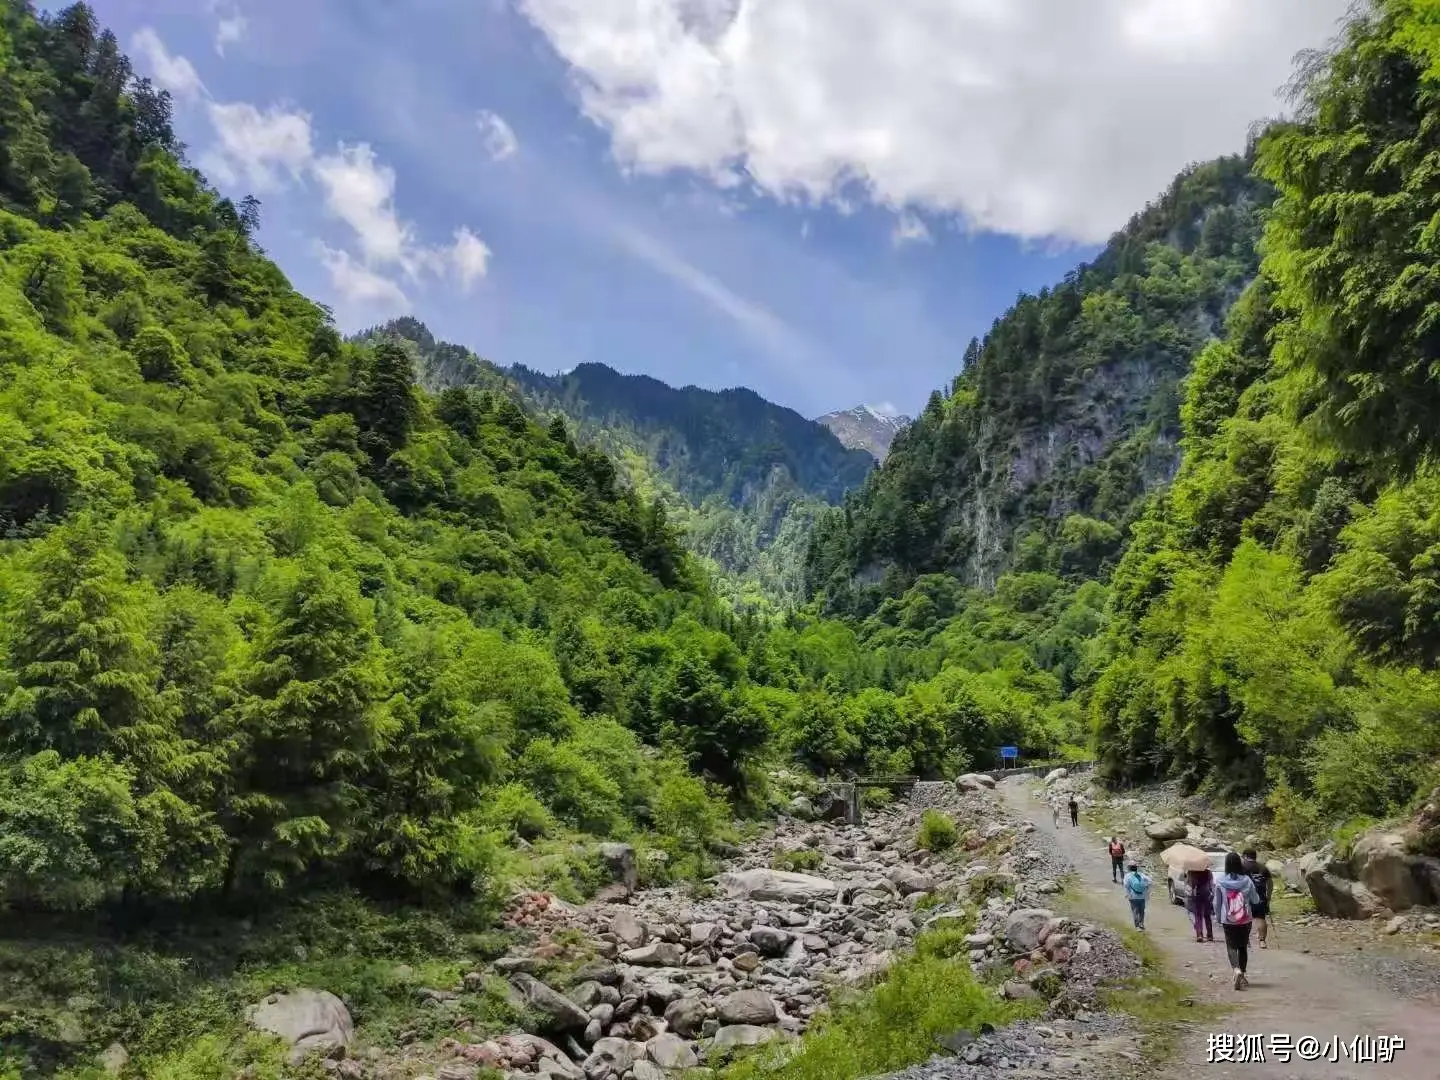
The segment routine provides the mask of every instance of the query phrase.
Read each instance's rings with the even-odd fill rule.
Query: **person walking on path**
[[[1268,922],[1273,885],[1273,878],[1267,867],[1258,860],[1256,851],[1252,848],[1244,851],[1242,857],[1244,872],[1253,882],[1259,897],[1259,902],[1255,904],[1252,913],[1259,948],[1267,950]]]
[[[1209,868],[1187,871],[1189,894],[1187,905],[1191,915],[1197,942],[1213,942],[1213,899],[1212,895],[1214,883],[1213,874]]]
[[[1052,801],[1050,805],[1052,812],[1052,823],[1057,829],[1059,826],[1059,807],[1058,802]]]
[[[1240,855],[1232,851],[1226,855],[1224,871],[1214,890],[1214,905],[1216,919],[1221,925],[1226,942],[1228,958],[1234,974],[1234,989],[1243,991],[1247,986],[1248,948],[1253,922],[1253,909],[1261,901],[1252,879],[1244,873],[1244,864]]]
[[[1131,862],[1123,882],[1126,895],[1131,909],[1133,922],[1136,930],[1145,931],[1145,915],[1151,878],[1141,872],[1137,863]]]
[[[1118,837],[1112,836],[1109,841],[1108,849],[1111,861],[1112,873],[1112,881],[1119,882],[1123,876],[1124,860],[1126,852],[1124,844]]]
[[[1068,806],[1072,827],[1078,827],[1078,803],[1073,796],[1069,801]]]

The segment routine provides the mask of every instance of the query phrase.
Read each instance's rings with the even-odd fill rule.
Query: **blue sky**
[[[586,361],[714,388],[743,384],[810,416],[867,401],[913,412],[957,371],[962,350],[1023,292],[1057,280],[1188,162],[1241,148],[1249,121],[1272,114],[1294,50],[1323,42],[1345,0],[1100,0],[1058,8],[1042,0],[602,0],[96,0],[100,20],[115,30],[138,68],[176,95],[176,124],[193,160],[227,193],[254,192],[263,202],[262,243],[302,291],[332,306],[346,332],[407,312],[491,360],[553,371]]]

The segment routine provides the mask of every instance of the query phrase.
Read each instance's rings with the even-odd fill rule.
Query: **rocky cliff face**
[[[884,463],[842,510],[829,515],[818,525],[807,560],[807,584],[824,595],[830,610],[865,614],[924,574],[941,573],[987,588],[1009,569],[1057,569],[1068,537],[1109,535],[1117,548],[1146,495],[1172,478],[1177,467],[1181,386],[1196,354],[1220,331],[1227,312],[1256,271],[1259,212],[1271,195],[1242,158],[1229,158],[1192,169],[1114,238],[1101,256],[1054,287],[1020,299],[981,341],[970,343],[953,384],[933,394],[920,416],[896,436]]]
[[[879,462],[883,462],[896,435],[912,421],[910,417],[888,412],[869,405],[860,405],[851,409],[832,412],[817,418],[816,422],[829,428],[846,448],[866,450]]]

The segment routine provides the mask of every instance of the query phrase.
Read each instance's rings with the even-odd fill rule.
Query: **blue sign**
[[[1012,746],[1004,746],[1000,748],[1000,755],[1003,760],[1014,759],[1018,759],[1019,755],[1018,747]]]

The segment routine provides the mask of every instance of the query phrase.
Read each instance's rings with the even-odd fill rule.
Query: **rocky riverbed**
[[[861,825],[781,818],[771,833],[739,852],[707,886],[635,891],[634,853],[621,844],[604,850],[615,882],[590,903],[574,907],[544,893],[514,896],[506,918],[525,943],[493,962],[458,974],[455,987],[433,989],[438,1004],[502,977],[509,999],[529,1019],[525,1030],[495,1037],[466,1039],[462,1030],[436,1047],[382,1053],[357,1046],[342,1002],[320,991],[300,991],[264,1002],[262,1026],[297,1044],[297,1053],[318,1052],[332,1073],[378,1080],[472,1080],[486,1067],[517,1080],[661,1080],[670,1073],[719,1062],[748,1046],[796,1040],[837,995],[874,983],[929,928],[964,932],[961,954],[1000,997],[1033,1000],[1040,1018],[999,1031],[956,1031],[935,1046],[933,1059],[901,1074],[906,1080],[1048,1075],[1139,1059],[1137,1035],[1127,1020],[1101,1011],[1099,989],[1137,975],[1140,964],[1107,928],[1073,921],[1051,910],[1068,869],[1033,825],[1010,818],[985,777],[966,777],[956,784],[918,784],[907,803],[869,812]],[[936,855],[916,843],[922,811],[940,809],[958,825],[958,843]]]

